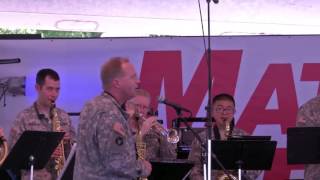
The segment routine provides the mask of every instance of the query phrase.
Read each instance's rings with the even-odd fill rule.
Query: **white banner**
[[[85,102],[102,92],[99,76],[101,64],[110,57],[117,56],[128,56],[134,64],[142,81],[141,86],[150,91],[153,97],[152,106],[159,111],[159,118],[166,120],[165,125],[170,126],[170,121],[176,117],[175,112],[171,109],[157,104],[157,97],[162,96],[187,108],[193,112],[193,116],[202,117],[206,115],[205,108],[207,101],[207,66],[205,57],[205,50],[202,37],[165,37],[163,38],[123,38],[101,39],[73,39],[19,40],[0,40],[0,59],[20,58],[22,63],[12,64],[0,64],[0,78],[7,77],[26,77],[26,96],[17,96],[5,95],[6,107],[3,106],[4,98],[0,100],[0,126],[4,128],[7,136],[11,125],[17,113],[33,103],[36,99],[35,82],[35,74],[41,68],[49,67],[57,70],[61,77],[61,92],[57,104],[69,112],[80,112]],[[298,107],[311,98],[317,96],[319,89],[320,71],[320,36],[238,36],[234,37],[212,37],[212,67],[214,80],[213,87],[213,94],[225,92],[235,95],[237,109],[236,116],[237,126],[255,135],[271,135],[273,140],[278,141],[276,153],[271,171],[265,171],[263,179],[274,179],[303,178],[302,166],[289,166],[286,162],[286,128],[295,126],[295,120]],[[73,122],[76,127],[78,121],[75,117]],[[194,127],[203,125],[195,122]]]

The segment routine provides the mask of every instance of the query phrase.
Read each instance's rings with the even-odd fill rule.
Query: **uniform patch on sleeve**
[[[123,137],[126,137],[126,134],[124,129],[122,125],[118,122],[117,122],[113,124],[112,129],[114,132]]]

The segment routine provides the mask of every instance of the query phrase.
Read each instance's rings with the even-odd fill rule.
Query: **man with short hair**
[[[232,95],[224,93],[222,93],[213,97],[212,102],[212,117],[214,122],[213,126],[211,130],[212,136],[213,134],[212,140],[218,140],[227,141],[229,137],[235,136],[250,135],[242,129],[235,127],[235,121],[234,117],[236,110],[235,108],[236,104],[234,99]],[[191,171],[190,176],[190,180],[203,180],[204,178],[203,173],[204,175],[202,160],[202,156],[203,150],[201,146],[201,143],[206,141],[207,131],[202,131],[199,135],[202,142],[195,138],[192,143],[191,148],[188,159],[195,162],[195,164]],[[242,171],[242,179],[249,180],[255,180],[261,173],[261,171],[254,170]],[[225,179],[226,174],[220,170],[211,170],[211,179]],[[233,170],[228,170],[229,174],[237,178],[237,171]]]
[[[147,177],[151,172],[151,164],[145,160],[136,160],[135,139],[127,121],[128,115],[122,107],[126,101],[134,96],[138,87],[140,82],[137,77],[134,67],[127,58],[119,57],[113,57],[101,67],[101,79],[104,92],[100,95],[94,98],[85,105],[81,113],[78,129],[76,157],[75,166],[74,179],[79,180],[131,180],[140,177]]]
[[[51,117],[52,107],[55,103],[59,95],[60,89],[60,78],[57,72],[51,69],[42,69],[38,71],[36,78],[36,83],[35,87],[38,95],[37,100],[33,104],[33,105],[25,109],[21,112],[18,115],[12,126],[9,137],[9,147],[12,148],[23,132],[28,130],[37,131],[57,131],[53,129],[53,121]],[[70,151],[72,142],[74,141],[75,131],[71,124],[71,120],[67,113],[63,110],[59,108],[55,107],[57,114],[57,119],[60,123],[61,127],[61,131],[65,132],[64,141],[63,139],[64,147],[64,153],[66,158]],[[34,180],[53,180],[57,178],[59,170],[55,169],[56,164],[55,159],[62,156],[61,149],[57,148],[53,154],[51,158],[47,164],[44,169],[39,170],[35,170],[34,175]],[[29,179],[30,173],[26,171],[22,171],[21,178],[24,179]]]

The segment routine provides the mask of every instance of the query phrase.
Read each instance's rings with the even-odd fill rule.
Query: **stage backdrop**
[[[58,71],[61,76],[61,93],[57,104],[69,112],[79,112],[86,101],[102,92],[101,83],[99,78],[100,66],[109,58],[115,56],[127,56],[135,66],[142,82],[141,86],[151,92],[153,98],[152,106],[159,111],[159,118],[165,120],[165,125],[170,126],[170,121],[176,117],[175,112],[167,106],[157,104],[157,97],[162,96],[173,102],[179,103],[193,112],[193,116],[204,117],[207,100],[207,65],[205,59],[205,49],[202,37],[165,37],[163,38],[123,38],[101,39],[56,39],[34,40],[0,40],[0,59],[20,58],[22,63],[12,64],[0,64],[0,78],[13,77],[26,77],[25,85],[26,95],[11,96],[8,92],[5,99],[6,104],[4,108],[4,97],[1,98],[0,115],[0,126],[4,128],[7,136],[11,125],[17,113],[33,103],[36,97],[35,87],[35,74],[41,68],[52,68]],[[320,70],[320,36],[238,36],[236,37],[213,37],[212,42],[212,66],[214,81],[212,90],[214,94],[225,92],[234,95],[236,100],[236,126],[256,135],[271,135],[273,140],[278,142],[276,153],[271,171],[266,171],[259,179],[274,179],[303,178],[302,166],[289,166],[286,162],[286,128],[295,126],[296,114],[299,106],[318,94],[319,90]],[[72,123],[77,126],[78,120],[75,116]],[[204,124],[193,123],[194,128]]]

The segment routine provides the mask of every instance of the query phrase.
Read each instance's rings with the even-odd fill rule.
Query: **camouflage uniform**
[[[299,127],[320,127],[320,96],[318,96],[308,101],[308,102],[301,106],[298,112],[296,126]],[[320,165],[318,164],[306,164],[305,166],[304,179],[307,180],[318,180],[320,176]]]
[[[10,150],[25,130],[29,130],[40,131],[52,131],[52,123],[50,119],[44,115],[40,115],[40,120],[36,111],[34,105],[33,105],[19,113],[16,119],[13,124],[13,126],[10,131],[9,140],[9,144]],[[46,165],[44,169],[34,171],[34,180],[51,180],[56,179],[56,172],[54,168],[55,163],[52,157]],[[73,143],[75,136],[75,131],[71,124],[71,120],[67,113],[61,109],[57,108],[58,116],[61,122],[62,131],[70,133],[70,138]],[[65,152],[66,158],[70,151],[71,146],[70,142],[67,144],[65,144]],[[26,171],[22,171],[21,178],[24,179],[29,179],[30,173]]]
[[[191,171],[190,175],[190,179],[193,180],[203,180],[203,169],[201,159],[201,146],[198,140],[196,139],[194,139],[191,146],[191,151],[190,151],[188,159],[194,162],[195,164]],[[257,178],[261,172],[262,171],[246,171],[245,173],[248,180],[253,180]],[[232,132],[232,135],[248,135],[247,133],[240,129],[234,128]],[[206,129],[205,131],[202,131],[199,135],[201,138],[202,142],[206,142],[207,133]],[[211,175],[212,179],[216,179],[214,175],[221,172],[222,171],[212,170]],[[231,171],[229,171],[233,174],[237,172]],[[214,137],[214,134],[212,130],[212,134]],[[215,137],[212,138],[215,139]]]
[[[146,155],[145,159],[147,160],[158,159],[176,159],[177,155],[176,151],[177,145],[178,144],[170,143],[168,142],[166,137],[159,132],[153,129],[152,129],[144,136],[143,140],[146,144]]]
[[[127,121],[127,115],[113,97],[107,94],[95,97],[94,99],[87,103],[81,113],[79,125],[78,129],[76,159],[75,166],[74,179],[79,180],[124,180],[133,179],[138,177],[147,175],[143,169],[141,160],[136,160],[135,139]],[[121,127],[123,133],[119,133],[116,127]]]

